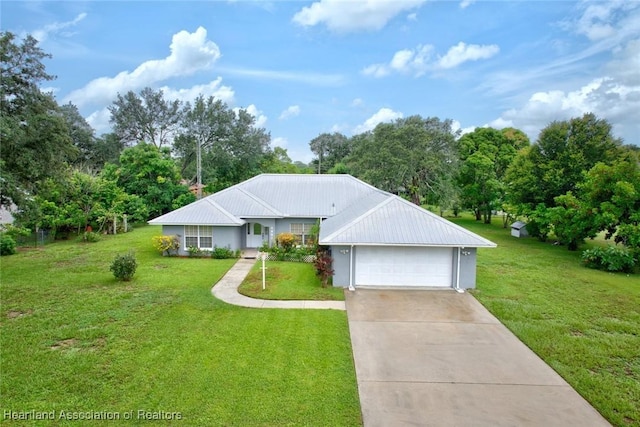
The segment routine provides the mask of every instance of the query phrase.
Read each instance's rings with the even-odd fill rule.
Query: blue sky
[[[378,123],[416,114],[451,119],[465,132],[478,126],[519,127],[534,141],[541,129],[551,122],[593,112],[613,124],[615,135],[640,146],[640,2],[627,0],[607,2],[533,1],[389,1],[341,0],[257,2],[259,1],[201,1],[1,2],[0,11],[1,30],[34,35],[53,58],[46,61],[47,70],[58,78],[47,83],[60,103],[74,102],[99,135],[110,130],[108,107],[118,94],[149,87],[163,89],[167,98],[189,101],[199,94],[217,96],[233,107],[247,108],[272,135],[272,144],[287,148],[293,160],[311,161],[308,142],[322,132],[339,131],[349,136],[372,128]]]

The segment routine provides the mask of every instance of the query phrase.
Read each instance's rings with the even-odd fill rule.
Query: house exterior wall
[[[281,219],[275,219],[275,235],[285,232],[290,233],[290,224],[294,223],[313,224],[317,222],[318,218],[285,218]]]
[[[477,248],[465,248],[460,250],[460,272],[459,281],[460,279],[459,287],[462,289],[474,289],[476,286],[476,270]],[[455,283],[455,270],[458,264],[457,260],[458,254],[458,250],[454,250],[454,285]]]
[[[242,248],[241,234],[244,227],[242,226],[235,227],[229,226],[213,226],[213,240],[214,246],[219,248],[226,247],[234,251]]]
[[[233,250],[242,249],[242,242],[241,237],[243,233],[244,227],[242,226],[235,227],[231,226],[226,227],[214,226],[213,229],[213,245],[219,247],[227,247]],[[189,254],[185,245],[184,236],[185,234],[183,225],[162,225],[162,235],[175,235],[179,236],[180,246],[178,253],[179,256],[188,256]]]
[[[350,268],[351,256],[356,254],[351,254],[351,246],[330,246],[333,260],[333,270],[334,268],[333,283],[333,287],[348,287],[350,283]]]

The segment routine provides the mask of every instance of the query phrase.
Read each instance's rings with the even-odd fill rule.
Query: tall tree
[[[22,206],[29,196],[36,194],[39,184],[48,178],[60,177],[64,170],[67,162],[75,157],[76,152],[70,139],[67,126],[52,95],[41,92],[39,86],[42,82],[52,80],[54,76],[47,74],[42,60],[51,56],[41,50],[37,45],[37,40],[29,35],[19,42],[14,34],[3,31],[0,35],[0,138],[2,142],[2,149],[0,153],[0,204],[8,206],[12,203]]]
[[[176,148],[184,153],[183,172],[195,156],[195,181],[197,185],[198,199],[202,194],[202,152],[212,149],[215,143],[222,144],[231,137],[231,126],[234,119],[234,113],[221,100],[217,100],[212,96],[206,99],[201,95],[195,99],[193,105],[189,104],[185,107],[183,123],[184,131]]]
[[[442,121],[438,118],[423,118],[419,116],[411,116],[392,123],[380,123],[373,131],[354,136],[351,141],[352,151],[348,161],[349,169],[357,176],[377,187],[395,194],[405,195],[418,206],[426,196],[431,195],[435,201],[442,201],[441,196],[449,193],[448,188],[453,186],[454,177],[457,170],[456,134],[452,129],[450,120]]]
[[[316,167],[317,173],[325,173],[331,169],[337,164],[343,162],[346,157],[350,154],[351,148],[349,139],[344,135],[335,131],[334,133],[323,133],[310,141],[309,145],[311,151],[317,156],[312,162]]]
[[[88,124],[75,105],[70,102],[59,107],[69,131],[69,135],[78,152],[78,154],[73,163],[73,166],[92,172],[98,172],[104,164],[97,155],[97,140],[94,134],[93,128]]]
[[[165,99],[162,90],[155,91],[147,86],[138,95],[132,91],[127,92],[124,96],[118,93],[117,98],[109,108],[111,115],[110,121],[113,126],[114,133],[126,144],[130,145],[140,142],[144,142],[152,144],[159,148],[170,144],[181,123],[182,115],[181,102],[177,100],[169,101]]]
[[[161,215],[181,206],[175,202],[179,198],[183,204],[195,200],[194,196],[188,192],[188,188],[180,183],[181,179],[176,165],[171,157],[169,148],[159,149],[151,144],[141,143],[135,146],[125,149],[120,156],[120,166],[109,164],[103,169],[102,176],[111,181],[115,182],[129,194],[136,195],[143,199],[148,209],[151,218]]]
[[[621,140],[612,136],[610,124],[606,120],[598,119],[594,114],[586,114],[580,118],[574,118],[568,121],[554,122],[542,130],[535,144],[527,151],[519,154],[526,159],[518,159],[508,172],[509,191],[513,204],[524,205],[525,209],[533,209],[537,204],[542,203],[549,208],[555,205],[555,198],[570,191],[575,192],[584,178],[584,173],[592,168],[598,161],[609,165],[621,155]],[[525,189],[522,185],[523,181],[529,184]]]
[[[520,149],[528,145],[528,139],[523,133],[511,128],[506,132],[490,128],[476,128],[473,132],[463,135],[458,142],[461,164],[458,180],[461,187],[463,205],[474,210],[477,221],[484,217],[484,223],[491,223],[492,211],[502,205],[505,188],[504,178],[507,169]]]

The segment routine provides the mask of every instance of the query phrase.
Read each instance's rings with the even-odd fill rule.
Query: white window
[[[202,249],[213,249],[213,226],[185,226],[185,248],[192,247],[196,247]]]
[[[308,223],[290,223],[290,232],[297,237],[298,243],[303,245],[307,245],[311,242],[311,238],[310,234],[314,224]]]

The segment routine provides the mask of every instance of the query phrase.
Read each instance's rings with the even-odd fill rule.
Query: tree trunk
[[[475,217],[476,221],[480,221],[482,218],[482,214],[480,209],[478,208],[476,208],[475,211]]]

